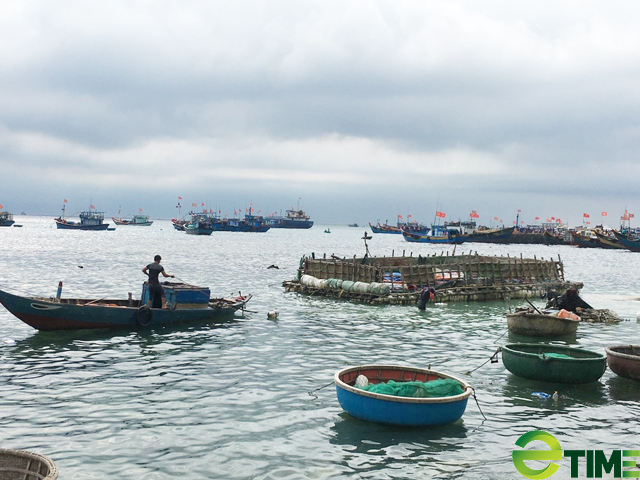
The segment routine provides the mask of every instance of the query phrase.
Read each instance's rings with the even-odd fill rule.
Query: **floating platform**
[[[502,300],[545,297],[548,289],[559,291],[573,287],[581,288],[583,284],[565,281],[563,264],[561,260],[504,256],[495,257],[476,254],[419,256],[405,256],[403,251],[403,256],[338,258],[333,256],[317,259],[314,254],[302,257],[296,279],[283,282],[284,291],[375,304],[416,304],[424,287],[436,288],[436,302]]]

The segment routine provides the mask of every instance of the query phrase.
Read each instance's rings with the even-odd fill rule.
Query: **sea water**
[[[214,232],[211,236],[193,236],[174,230],[169,221],[156,220],[151,227],[119,227],[114,231],[91,232],[56,230],[52,217],[15,217],[22,228],[0,228],[0,288],[30,295],[55,296],[59,280],[63,282],[62,297],[115,298],[139,297],[145,277],[141,270],[158,253],[167,272],[186,282],[211,288],[212,296],[254,295],[246,314],[218,325],[197,325],[112,332],[101,331],[37,332],[0,307],[0,447],[30,450],[50,456],[59,465],[61,479],[323,479],[522,478],[513,465],[511,453],[519,436],[531,430],[542,429],[554,435],[565,449],[639,449],[640,384],[618,377],[608,369],[600,381],[587,385],[557,386],[515,377],[501,365],[488,360],[505,343],[532,340],[507,333],[505,313],[519,301],[429,304],[425,312],[411,306],[371,306],[283,292],[282,281],[294,279],[302,255],[353,257],[364,255],[363,228],[317,225],[309,230],[273,229],[265,233]],[[476,389],[461,420],[444,427],[410,429],[372,424],[352,418],[340,409],[332,382],[335,371],[360,364],[394,364],[425,367],[462,377]],[[612,309],[624,320],[617,325],[581,324],[576,337],[562,342],[603,353],[606,345],[640,343],[636,314],[640,309],[639,254],[623,250],[581,249],[565,246],[462,244],[454,252],[563,259],[566,280],[583,282],[582,298],[595,307]],[[376,234],[368,243],[372,256],[452,254],[455,247],[406,243],[400,235]],[[554,478],[570,478],[570,460],[563,460]],[[557,402],[531,394],[538,391],[551,395],[557,389]],[[278,319],[268,319],[266,313],[278,309]]]

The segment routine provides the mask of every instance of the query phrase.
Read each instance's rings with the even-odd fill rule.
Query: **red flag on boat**
[[[192,203],[192,207],[196,207],[198,205],[196,203]]]
[[[408,218],[412,218],[412,215],[410,214],[409,213]]]
[[[182,197],[180,196],[177,197],[179,198],[177,199],[182,200]]]
[[[202,205],[204,208],[205,204],[203,201],[201,205]]]
[[[0,205],[0,209],[4,208],[2,207],[4,206]]]
[[[521,209],[518,209],[518,213],[521,213]]]
[[[602,212],[601,215],[603,216],[607,216],[607,212]]]
[[[551,220],[556,220],[555,217],[554,218],[552,215]]]
[[[398,218],[401,219],[404,217],[401,215],[397,215]]]
[[[66,199],[64,199],[64,203],[68,203],[68,200]]]
[[[590,217],[589,214],[585,213],[583,213],[583,217],[585,218],[589,218]]]
[[[494,220],[497,221],[498,221],[498,217],[494,217]]]
[[[539,217],[535,217],[535,220],[539,220],[541,218]]]
[[[141,212],[144,210],[141,208],[138,210]]]
[[[445,218],[446,216],[444,212],[437,211],[436,213],[436,217]]]
[[[95,209],[95,206],[93,205],[90,206],[91,209]]]

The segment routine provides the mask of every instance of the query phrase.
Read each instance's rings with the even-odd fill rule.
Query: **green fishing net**
[[[557,353],[544,353],[538,355],[542,358],[553,358],[566,359],[570,359],[575,358],[568,355]]]
[[[454,396],[465,392],[458,381],[451,379],[439,379],[426,382],[413,381],[405,382],[397,382],[391,379],[386,383],[369,384],[360,388],[372,393],[383,394],[395,396],[422,398],[434,398]]]

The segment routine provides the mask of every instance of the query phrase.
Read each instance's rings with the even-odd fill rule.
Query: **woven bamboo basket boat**
[[[16,450],[0,448],[0,478],[3,480],[56,480],[58,477],[58,469],[55,463],[47,456],[20,450]]]

